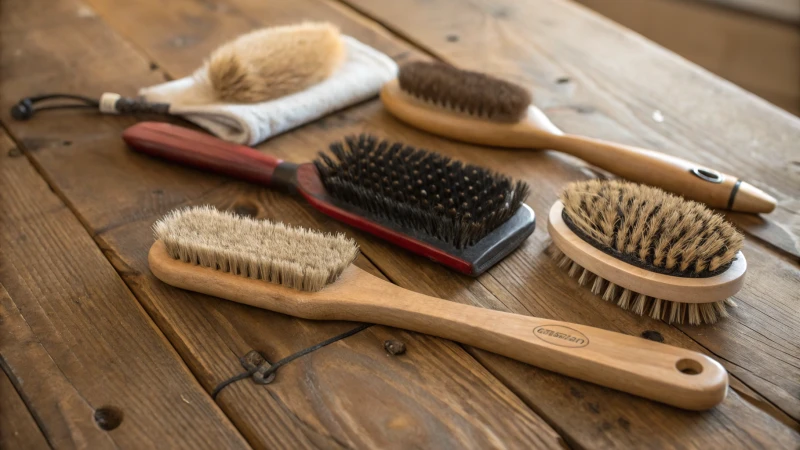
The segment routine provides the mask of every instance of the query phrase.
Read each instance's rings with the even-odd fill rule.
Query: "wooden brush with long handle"
[[[766,193],[734,176],[726,175],[698,164],[658,152],[581,136],[565,134],[552,123],[542,111],[531,104],[531,94],[520,86],[482,74],[462,70],[440,63],[414,62],[401,67],[398,78],[384,86],[381,92],[381,99],[386,109],[396,117],[420,129],[456,140],[483,145],[518,148],[552,149],[573,155],[593,165],[632,181],[657,187],[712,207],[750,213],[769,213],[775,208],[776,200]]]
[[[725,399],[728,383],[727,372],[719,363],[699,353],[635,337],[586,326],[490,310],[443,300],[412,292],[377,278],[350,264],[359,253],[355,242],[341,235],[335,235],[222,213],[209,206],[174,211],[155,224],[155,242],[149,251],[149,264],[154,275],[167,284],[282,313],[308,319],[360,321],[397,327],[446,338],[490,351],[559,373],[686,409],[701,410],[712,408]]]

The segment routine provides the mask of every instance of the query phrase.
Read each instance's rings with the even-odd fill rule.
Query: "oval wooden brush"
[[[412,292],[377,278],[350,264],[359,253],[355,242],[340,235],[334,235],[221,213],[209,206],[172,212],[154,225],[156,241],[149,251],[149,263],[153,274],[167,284],[286,314],[309,319],[360,321],[398,327],[457,341],[519,360],[542,368],[686,409],[701,410],[713,407],[725,399],[728,383],[727,372],[719,363],[699,353],[639,338],[581,325],[495,311],[447,301]]]
[[[687,201],[656,188],[615,180],[606,181],[590,180],[568,185],[550,211],[548,229],[552,239],[551,256],[582,285],[591,286],[592,293],[635,313],[672,322],[694,324],[715,323],[719,317],[727,317],[726,306],[736,306],[730,298],[741,289],[747,265],[741,250],[744,238],[734,227],[699,203]]]
[[[739,179],[682,159],[654,151],[564,133],[553,124],[542,111],[531,104],[531,95],[526,89],[511,83],[478,73],[461,70],[441,63],[413,62],[401,67],[398,78],[384,86],[381,92],[381,99],[387,110],[400,119],[418,128],[453,139],[483,145],[520,148],[552,149],[573,155],[591,164],[629,180],[658,187],[686,198],[704,203],[711,207],[751,213],[769,213],[775,208],[776,200],[757,188]]]
[[[281,97],[303,90],[326,79],[340,66],[345,56],[345,47],[337,27],[329,23],[308,23],[259,29],[241,36],[217,48],[210,56],[204,67],[198,71],[198,76],[206,76],[217,96],[223,101],[238,103],[251,103],[262,102]]]

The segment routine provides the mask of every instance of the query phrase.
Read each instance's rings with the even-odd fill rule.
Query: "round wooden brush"
[[[306,23],[260,29],[241,36],[221,46],[212,53],[203,68],[198,71],[197,76],[206,77],[220,100],[235,103],[253,103],[262,102],[299,92],[328,78],[341,64],[345,56],[345,48],[338,29],[331,23]]]
[[[381,91],[381,98],[386,109],[401,120],[429,132],[465,142],[504,147],[554,149],[577,157],[589,163],[629,180],[658,187],[712,207],[752,213],[769,213],[775,208],[776,200],[757,188],[739,179],[682,159],[653,151],[564,133],[553,124],[542,111],[531,104],[531,95],[526,89],[511,83],[478,73],[461,70],[441,63],[414,62],[401,67],[398,79],[386,84]]]
[[[701,410],[713,407],[725,399],[728,383],[727,372],[719,363],[699,353],[639,338],[581,325],[490,310],[443,300],[412,292],[377,278],[350,264],[359,253],[355,242],[340,235],[334,235],[221,213],[208,206],[172,212],[154,225],[156,241],[149,251],[149,264],[154,275],[167,284],[307,319],[344,320],[383,324],[446,338],[490,351],[559,373],[686,409]]]
[[[687,201],[656,188],[614,180],[609,181],[589,180],[568,185],[550,211],[548,229],[553,241],[550,251],[556,262],[582,285],[590,286],[593,293],[639,315],[646,315],[671,322],[696,324],[717,322],[718,317],[727,317],[726,306],[736,306],[729,298],[741,289],[747,264],[741,250],[744,238],[731,224],[699,203]]]

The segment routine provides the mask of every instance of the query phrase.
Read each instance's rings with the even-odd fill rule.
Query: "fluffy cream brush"
[[[199,74],[207,77],[214,91],[220,100],[235,103],[257,103],[285,96],[305,89],[328,78],[341,64],[345,56],[345,47],[337,27],[329,23],[306,22],[301,24],[260,29],[241,36],[219,47],[212,53]]]

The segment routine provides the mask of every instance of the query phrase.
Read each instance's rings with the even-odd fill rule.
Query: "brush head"
[[[528,185],[484,168],[460,162],[430,151],[418,149],[399,142],[392,142],[367,135],[352,136],[330,145],[330,154],[321,153],[315,163],[324,187],[333,198],[367,212],[371,216],[406,229],[411,229],[461,250],[473,246],[516,214],[528,194]]]
[[[357,257],[359,249],[355,241],[340,234],[327,234],[313,230],[239,216],[226,212],[221,212],[210,206],[202,206],[173,211],[155,223],[153,227],[155,238],[163,242],[169,255],[176,260],[241,276],[283,285],[291,288],[309,291],[318,291],[335,280]]]
[[[338,29],[331,23],[309,23],[260,29],[241,36],[221,46],[212,53],[199,75],[206,76],[218,98],[223,101],[237,103],[251,103],[262,102],[285,96],[305,89],[326,79],[339,67],[345,56],[345,48]]]
[[[463,70],[438,62],[414,62],[403,65],[399,70],[398,81],[402,91],[418,99],[435,105],[435,106],[498,122],[516,122],[525,117],[532,98],[530,92],[521,86],[480,73]]]
[[[570,184],[561,195],[560,209],[551,211],[551,231],[556,247],[551,251],[560,266],[568,270],[571,276],[579,277],[579,284],[591,286],[594,293],[627,309],[671,322],[712,323],[720,316],[726,316],[725,305],[733,303],[727,298],[740,288],[746,265],[740,251],[743,245],[743,237],[733,226],[701,204],[685,200],[656,188],[615,180],[592,180]],[[583,250],[574,242],[583,241]]]
[[[716,275],[728,268],[743,245],[744,238],[732,225],[700,203],[685,200],[656,188],[617,180],[607,181],[592,180],[570,184],[561,195],[566,221],[570,228],[588,242],[605,252],[636,266],[658,273],[683,277],[708,277]]]

